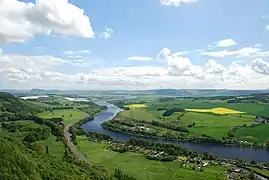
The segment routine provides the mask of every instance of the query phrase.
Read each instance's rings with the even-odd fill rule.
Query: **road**
[[[88,159],[80,152],[78,151],[76,147],[71,140],[70,135],[69,128],[73,126],[74,123],[77,123],[75,122],[72,123],[68,125],[67,126],[66,125],[64,129],[64,133],[66,141],[66,142],[70,150],[77,159],[84,161],[88,163],[89,163]]]

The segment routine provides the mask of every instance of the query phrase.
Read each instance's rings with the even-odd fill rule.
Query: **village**
[[[110,139],[106,140],[101,140],[97,138],[91,138],[89,136],[87,140],[101,143],[105,143],[109,149],[120,153],[124,153],[128,151],[137,153],[141,154],[147,158],[152,160],[165,161],[173,161],[181,164],[180,168],[184,168],[190,170],[203,172],[206,167],[211,166],[219,166],[223,167],[227,169],[226,174],[226,178],[230,180],[234,180],[239,179],[246,178],[252,174],[253,174],[254,179],[263,180],[268,180],[268,177],[261,173],[254,171],[254,167],[265,171],[269,171],[269,167],[265,166],[266,165],[259,164],[253,161],[251,162],[245,162],[240,160],[220,159],[211,154],[206,153],[202,155],[198,155],[197,153],[193,153],[188,156],[183,154],[189,154],[185,152],[179,153],[182,155],[175,155],[177,154],[172,152],[166,151],[161,151],[157,150],[158,148],[151,147],[147,146],[142,146],[139,143],[135,145],[133,144],[115,141]],[[135,140],[138,141],[140,140]]]

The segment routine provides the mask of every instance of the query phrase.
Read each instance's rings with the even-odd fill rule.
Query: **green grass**
[[[252,124],[252,120],[254,117],[247,115],[230,115],[224,116],[201,113],[188,112],[181,118],[180,123],[181,125],[186,126],[195,122],[195,126],[191,128],[189,128],[190,132],[209,135],[210,136],[219,138],[226,137],[229,130],[233,127],[239,125],[247,124],[248,125]]]
[[[64,149],[65,149],[64,145],[62,141],[56,141],[56,137],[52,135],[51,135],[45,140],[37,141],[36,143],[40,144],[44,153],[46,153],[46,145],[50,146],[49,147],[49,153],[52,157],[56,157],[58,159],[62,159],[62,158],[64,155]],[[16,139],[17,140],[22,140],[27,133],[29,133],[28,131],[24,132],[7,132],[9,131],[2,129],[4,128],[0,128],[0,136],[3,137],[12,137]],[[33,121],[23,120],[25,121],[16,121],[27,127],[32,128],[38,128],[42,126],[42,125],[34,123]]]
[[[269,123],[254,127],[242,128],[237,130],[235,135],[238,139],[242,140],[246,140],[251,142],[255,142],[264,143],[265,140],[269,139],[269,133],[268,135],[269,129]]]
[[[132,117],[138,120],[143,120],[147,121],[158,120],[157,116],[158,117],[161,117],[164,111],[150,110],[149,110],[145,108],[141,109],[133,109],[126,111],[121,112],[120,114],[124,117]]]
[[[65,151],[65,149],[64,145],[62,141],[56,141],[56,137],[52,135],[51,135],[45,140],[37,141],[36,143],[41,145],[42,147],[43,154],[44,153],[46,153],[46,146],[47,144],[49,149],[49,153],[52,157],[56,157],[58,159],[62,159],[64,155]]]
[[[58,118],[62,117],[63,119],[63,123],[66,125],[71,123],[82,119],[88,116],[88,114],[78,110],[74,109],[69,109],[65,110],[54,110],[53,112],[49,112],[39,113],[38,116],[42,118]],[[69,116],[72,115],[71,117]]]
[[[252,169],[264,175],[269,177],[269,171],[267,170],[260,169],[255,167],[249,167]]]
[[[219,115],[211,113],[186,112],[179,120],[178,118],[182,113],[177,112],[172,115],[167,117],[162,117],[163,111],[152,110],[144,108],[145,109],[134,109],[126,111],[121,112],[117,118],[124,120],[128,120],[128,118],[134,118],[138,120],[153,121],[151,120],[164,121],[168,122],[173,120],[173,122],[178,121],[178,124],[184,127],[186,127],[191,124],[195,122],[196,126],[189,128],[190,132],[204,134],[221,139],[222,137],[226,137],[229,131],[232,127],[245,124],[249,125],[253,123],[255,116],[244,114],[239,114]]]
[[[177,99],[175,100],[167,101],[165,102],[155,101],[148,103],[147,104],[150,109],[156,109],[161,107],[164,108],[170,108],[175,107],[187,109],[206,109],[219,107],[232,109],[235,110],[245,112],[245,113],[257,116],[257,115],[262,116],[269,116],[269,104],[265,104],[247,103],[228,103],[224,101],[218,100],[197,100],[193,101],[192,99],[186,99],[180,100],[182,99]]]
[[[225,179],[225,169],[221,167],[215,166],[210,166],[204,169],[204,173],[196,170],[191,170],[180,166],[180,164],[176,162],[163,162],[145,159],[142,155],[135,153],[129,152],[121,154],[107,149],[105,145],[99,143],[89,142],[81,136],[77,136],[77,140],[80,151],[84,153],[89,159],[91,161],[97,162],[104,166],[109,172],[113,172],[116,167],[120,167],[123,171],[140,180],[168,180],[166,179],[174,180],[185,179],[183,180],[193,179],[197,180],[212,179]]]

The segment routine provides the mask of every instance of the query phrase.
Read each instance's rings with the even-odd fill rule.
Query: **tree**
[[[49,154],[49,148],[47,144],[46,147],[46,153]]]
[[[269,139],[264,142],[264,146],[268,149],[269,149]]]
[[[255,175],[253,171],[250,171],[248,175],[248,179],[251,180],[255,180],[255,178],[256,180]]]

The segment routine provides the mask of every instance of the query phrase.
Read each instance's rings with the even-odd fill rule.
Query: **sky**
[[[134,1],[128,0],[22,0],[0,0],[0,89],[30,89],[34,88],[53,89],[67,89],[78,90],[83,89],[94,90],[117,90],[166,89],[170,88],[177,89],[269,89],[269,0],[138,0]]]

